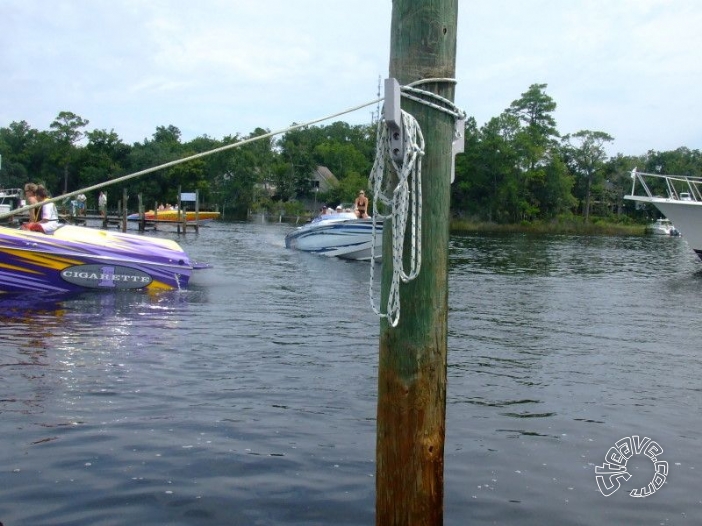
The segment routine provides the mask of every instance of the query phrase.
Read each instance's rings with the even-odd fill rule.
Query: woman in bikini
[[[356,214],[358,218],[368,218],[367,212],[368,208],[368,200],[365,194],[364,190],[360,190],[358,196],[355,201]]]

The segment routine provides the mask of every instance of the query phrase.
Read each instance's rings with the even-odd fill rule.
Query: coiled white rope
[[[369,177],[369,183],[373,192],[373,205],[369,296],[372,309],[380,318],[386,318],[391,327],[397,327],[400,319],[400,282],[406,283],[418,277],[421,268],[422,250],[421,240],[422,234],[422,158],[425,152],[425,141],[419,125],[414,117],[405,111],[401,111],[401,115],[404,143],[402,162],[398,164],[390,153],[391,149],[387,126],[384,119],[379,119],[376,144],[376,158]],[[375,305],[373,290],[374,282],[376,238],[378,234],[377,221],[392,218],[392,273],[387,302],[384,312]],[[402,96],[453,116],[457,120],[465,118],[465,113],[460,110],[449,100],[434,93],[416,88],[420,84],[439,82],[456,82],[455,79],[424,79],[401,87]],[[409,271],[405,271],[403,259],[404,246],[408,222],[410,227]],[[384,172],[388,166],[392,167],[398,178],[395,188],[390,191]],[[378,210],[381,203],[390,209],[390,214],[382,215]]]
[[[394,328],[398,325],[400,317],[400,282],[409,282],[417,277],[421,268],[421,226],[422,208],[421,161],[424,154],[424,139],[417,121],[409,113],[402,111],[402,126],[405,139],[402,164],[398,165],[389,154],[390,148],[387,127],[379,121],[376,148],[376,158],[368,181],[373,190],[373,208],[370,277],[369,291],[371,306],[378,316],[388,319],[388,323]],[[386,309],[383,313],[376,307],[373,296],[375,249],[377,232],[377,219],[392,218],[392,276]],[[404,268],[403,259],[405,236],[408,220],[411,227],[410,238],[410,267],[407,273]],[[389,163],[398,176],[397,184],[390,194],[386,187],[385,168]],[[379,214],[379,203],[391,207],[391,213],[386,216]]]

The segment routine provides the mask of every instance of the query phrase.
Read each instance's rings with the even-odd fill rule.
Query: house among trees
[[[318,192],[325,193],[334,188],[338,187],[339,183],[338,179],[334,175],[326,166],[317,166],[312,175],[313,187],[318,188]]]
[[[318,193],[325,193],[339,186],[339,181],[327,167],[323,166],[317,166],[310,176],[312,183],[312,188],[316,188]],[[254,186],[261,192],[269,197],[275,196],[278,190],[278,186],[269,182],[265,182],[263,183],[258,183]]]

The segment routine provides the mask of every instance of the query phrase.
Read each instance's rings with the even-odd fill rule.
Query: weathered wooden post
[[[182,209],[181,204],[181,200],[182,188],[179,184],[178,191],[178,195],[176,203],[176,209],[177,233],[180,234],[181,232],[181,224],[182,222],[183,234],[187,233],[186,232],[186,224],[185,220],[181,216],[181,211]]]
[[[139,226],[138,230],[141,232],[145,231],[146,220],[145,215],[145,208],[143,204],[143,198],[142,193],[138,193],[138,202]]]
[[[438,525],[443,523],[443,486],[446,390],[448,295],[448,260],[450,185],[454,120],[451,116],[418,102],[402,99],[402,108],[417,119],[426,141],[422,180],[422,258],[420,275],[414,280],[400,286],[401,317],[398,326],[393,329],[384,318],[380,325],[377,433],[376,525]],[[391,31],[390,74],[403,86],[420,79],[454,79],[457,24],[457,0],[393,0]],[[392,272],[391,257],[392,243],[390,221],[386,219],[384,227],[381,305],[387,303]],[[438,81],[420,87],[453,101],[455,88],[454,82]]]
[[[128,200],[128,195],[126,187],[123,191],[123,197],[122,220],[122,232],[127,232],[127,222],[128,208],[127,204]],[[107,212],[106,215],[107,218]]]
[[[195,194],[195,232],[199,234],[199,191],[200,190],[196,189]]]

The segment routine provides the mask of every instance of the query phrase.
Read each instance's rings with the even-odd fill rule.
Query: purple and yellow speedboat
[[[133,234],[108,231],[70,225],[64,225],[50,235],[34,232],[0,227],[0,293],[33,292],[69,292],[90,289],[108,290],[121,289],[178,290],[186,288],[193,271],[208,266],[193,263],[176,241]]]

